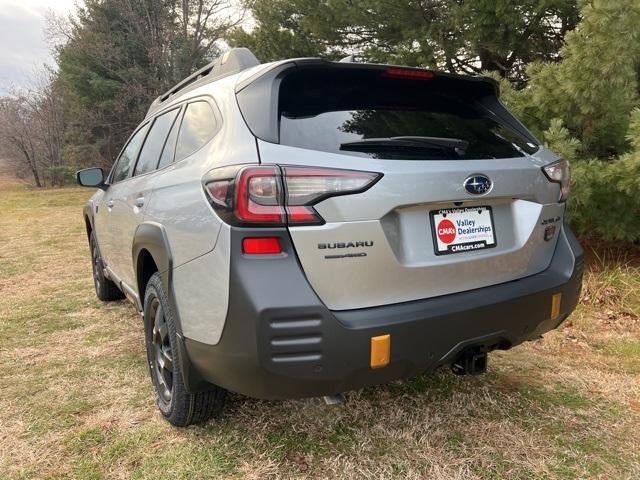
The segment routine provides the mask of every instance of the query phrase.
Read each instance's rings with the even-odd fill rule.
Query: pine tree
[[[539,131],[547,129],[552,119],[560,118],[573,136],[580,140],[582,155],[606,158],[626,151],[629,146],[626,136],[631,112],[639,104],[638,93],[638,77],[640,69],[640,3],[636,0],[595,0],[590,4],[586,5],[582,12],[583,19],[575,30],[567,33],[564,46],[560,52],[563,61],[555,63],[543,63],[535,62],[526,69],[530,79],[527,88],[523,90],[519,108],[535,120],[532,125]]]
[[[77,165],[103,158],[106,165],[113,161],[131,131],[142,120],[149,105],[153,99],[190,73],[208,62],[220,52],[215,40],[239,21],[233,15],[226,0],[148,0],[132,2],[127,0],[87,0],[77,10],[77,18],[72,20],[65,36],[69,39],[58,51],[59,76],[64,88],[65,102],[69,123],[65,153],[68,161]]]
[[[299,56],[319,56],[337,58],[350,54],[357,54],[365,60],[436,68],[458,73],[476,74],[484,70],[496,71],[499,75],[522,83],[525,79],[524,68],[533,60],[556,60],[565,33],[574,28],[579,20],[579,10],[575,0],[478,0],[470,1],[448,0],[405,1],[395,0],[366,0],[355,2],[348,0],[253,0],[247,3],[257,24],[251,31],[237,30],[227,37],[231,44],[251,48],[261,60],[266,61]]]

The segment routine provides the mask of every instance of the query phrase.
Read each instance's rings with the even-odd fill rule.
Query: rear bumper
[[[183,352],[196,376],[232,391],[258,398],[275,399],[329,395],[414,375],[451,362],[465,349],[471,346],[488,351],[498,348],[509,348],[536,337],[560,325],[576,306],[580,293],[583,268],[583,251],[570,230],[565,225],[561,230],[554,256],[548,269],[536,275],[510,282],[466,292],[392,305],[347,311],[330,311],[321,302],[308,284],[294,255],[257,259],[244,257],[238,250],[241,242],[233,238],[230,295],[228,315],[220,342],[215,347],[184,338]],[[391,334],[391,361],[387,367],[373,370],[369,366],[371,337]],[[559,315],[551,319],[551,296],[562,293]],[[281,236],[286,252],[294,252],[285,232]],[[244,236],[243,230],[234,230],[233,236]]]

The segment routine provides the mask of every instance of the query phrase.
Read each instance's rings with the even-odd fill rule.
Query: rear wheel
[[[103,301],[109,301],[124,299],[124,293],[117,287],[115,283],[104,276],[104,267],[94,232],[91,232],[89,239],[92,261],[92,267],[95,290],[98,298]]]
[[[194,393],[186,392],[179,357],[177,353],[177,341],[174,317],[159,273],[154,273],[147,284],[144,302],[144,314],[146,345],[149,368],[157,405],[166,419],[175,426],[184,426],[204,422],[213,417],[220,415],[225,401],[225,389],[212,385],[209,391]]]

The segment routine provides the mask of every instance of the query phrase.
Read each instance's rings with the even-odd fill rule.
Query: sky
[[[76,0],[0,0],[0,94],[5,93],[10,86],[19,88],[28,86],[29,80],[35,69],[44,63],[53,64],[49,45],[45,37],[44,29],[47,12],[52,11],[58,14],[67,15],[73,11]]]

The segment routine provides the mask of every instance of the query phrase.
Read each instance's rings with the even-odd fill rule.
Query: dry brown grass
[[[24,186],[28,183],[26,181],[16,178],[12,171],[14,170],[6,159],[0,158],[0,189],[9,189],[20,185]]]
[[[598,249],[590,258],[582,305],[563,327],[542,340],[492,355],[488,374],[480,377],[456,377],[447,371],[351,393],[346,405],[328,408],[318,399],[267,403],[233,396],[224,419],[199,428],[175,429],[162,420],[153,403],[145,365],[141,325],[135,310],[124,302],[103,304],[95,300],[80,209],[89,192],[77,189],[34,191],[8,181],[0,186],[0,432],[0,478],[357,478],[402,478],[469,479],[502,478],[640,478],[640,264],[637,253]]]

